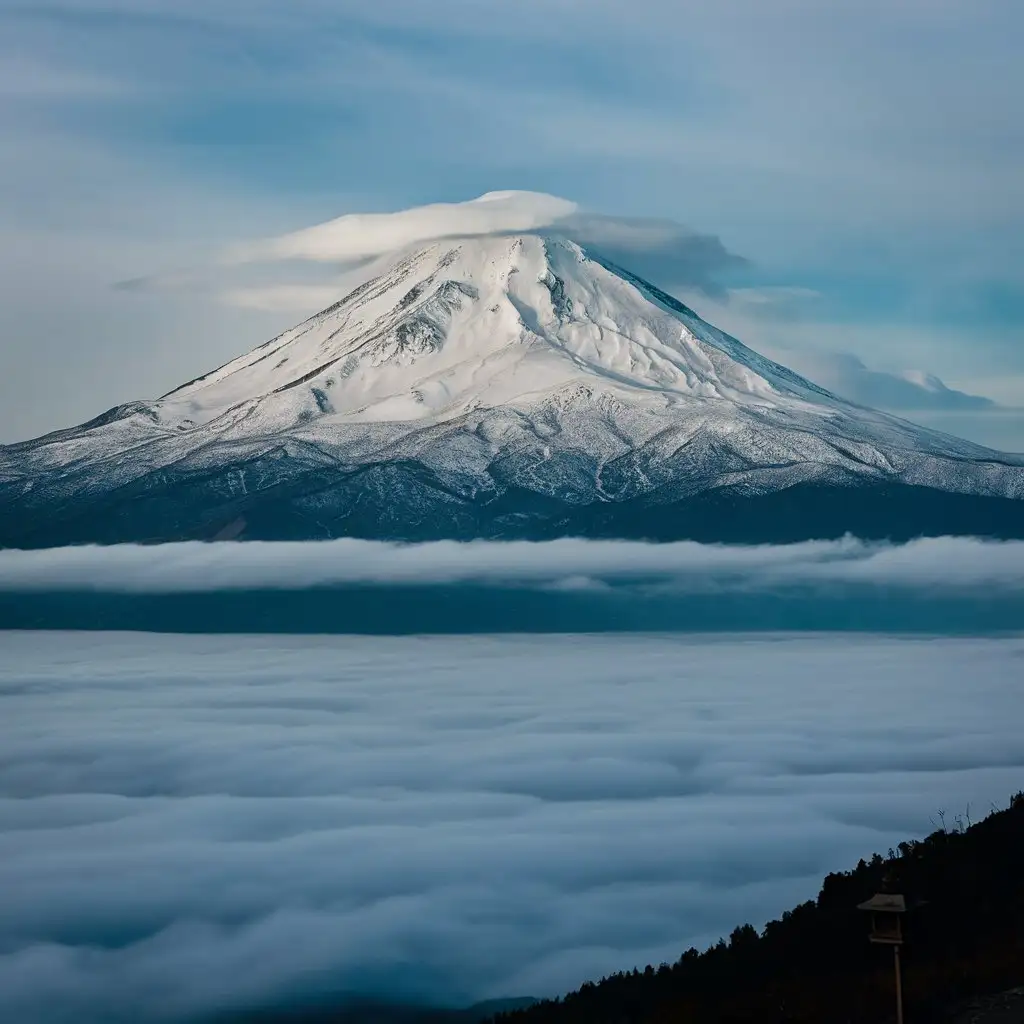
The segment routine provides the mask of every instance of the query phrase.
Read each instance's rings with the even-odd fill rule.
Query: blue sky
[[[530,189],[568,197],[590,210],[620,216],[669,218],[712,237],[749,262],[723,273],[719,294],[690,297],[700,312],[755,346],[829,373],[847,372],[851,353],[872,372],[929,371],[956,388],[1012,408],[964,411],[940,405],[917,416],[988,442],[1024,451],[1024,362],[1024,128],[1017,110],[1024,83],[1017,43],[1024,32],[1024,9],[1013,0],[834,0],[722,0],[714,5],[687,0],[518,0],[380,0],[376,5],[346,0],[0,0],[0,442],[75,422],[122,400],[158,393],[253,345],[312,310],[241,308],[191,275],[181,288],[124,291],[116,282],[200,267],[224,246],[313,224],[346,213],[467,199],[492,189]]]

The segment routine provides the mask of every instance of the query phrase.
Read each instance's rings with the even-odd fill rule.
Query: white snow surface
[[[577,385],[662,410],[685,398],[725,399],[738,404],[811,410],[824,395],[747,350],[730,353],[704,339],[675,312],[663,307],[633,284],[590,258],[574,243],[535,236],[446,240],[397,260],[356,295],[161,401],[161,422],[203,424],[259,398],[261,418],[288,425],[308,407],[309,388],[298,389],[298,381],[329,391],[330,410],[320,410],[320,426],[349,421],[446,420],[476,408],[528,404]]]

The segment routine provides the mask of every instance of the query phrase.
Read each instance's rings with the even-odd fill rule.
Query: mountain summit
[[[85,424],[0,450],[0,544],[11,546],[198,538],[320,538],[344,535],[405,540],[590,536],[776,542],[853,533],[900,538],[932,533],[1024,534],[1024,462],[844,401],[711,326],[668,294],[562,236],[526,235],[446,239],[396,257],[377,275],[336,304],[271,341],[157,399],[122,405]]]

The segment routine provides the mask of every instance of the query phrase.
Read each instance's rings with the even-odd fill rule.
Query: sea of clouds
[[[131,629],[182,632],[431,633],[764,630],[846,630],[980,633],[1024,629],[1024,543],[957,538],[923,539],[903,546],[846,539],[777,546],[717,546],[688,542],[662,544],[564,539],[544,543],[452,542],[406,545],[349,539],[312,543],[202,543],[0,551],[0,628],[64,628]]]
[[[388,637],[0,632],[0,983],[5,1019],[30,1024],[199,1020],[211,1012],[341,995],[454,1006],[492,997],[552,994],[614,970],[675,959],[689,944],[708,944],[743,920],[759,925],[798,901],[816,896],[821,875],[932,829],[940,811],[981,816],[1023,785],[1024,739],[1019,726],[1024,639],[663,635]],[[152,580],[159,551],[112,558],[111,581]],[[256,557],[256,547],[205,549],[210,560]],[[282,579],[284,559],[266,569]]]

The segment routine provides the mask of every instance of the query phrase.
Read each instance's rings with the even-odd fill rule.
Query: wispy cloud
[[[267,312],[287,312],[298,316],[311,313],[325,308],[336,302],[343,291],[340,287],[325,285],[272,285],[225,289],[221,294],[221,301],[228,306]]]

